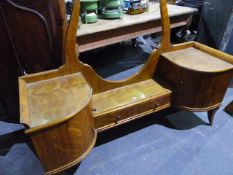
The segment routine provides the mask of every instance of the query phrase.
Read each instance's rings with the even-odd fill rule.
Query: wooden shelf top
[[[48,124],[57,120],[66,118],[72,115],[77,113],[88,101],[91,97],[92,93],[92,90],[86,82],[81,73],[71,74],[67,75],[46,80],[39,81],[34,83],[30,83],[26,84],[28,100],[29,119],[30,123],[29,124],[30,128],[32,128],[43,125]]]
[[[163,56],[172,62],[178,65],[192,70],[206,72],[216,72],[233,68],[233,65],[216,57],[202,51],[193,47],[192,47],[184,49],[175,51],[162,54],[162,56]]]

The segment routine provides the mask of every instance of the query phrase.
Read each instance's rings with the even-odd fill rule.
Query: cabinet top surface
[[[198,71],[209,72],[215,72],[224,70],[231,69],[233,68],[233,65],[216,57],[202,51],[193,47],[189,47],[191,48],[188,48],[171,52],[168,52],[161,55],[163,56],[172,62],[180,66],[190,69]]]
[[[40,81],[35,83],[30,83],[26,84],[28,100],[28,106],[30,121],[30,126],[31,128],[52,122],[61,119],[65,118],[71,115],[77,113],[81,109],[84,104],[86,104],[91,95],[91,90],[89,86],[83,77],[79,72],[75,74],[65,75],[65,76],[54,78],[47,80]]]

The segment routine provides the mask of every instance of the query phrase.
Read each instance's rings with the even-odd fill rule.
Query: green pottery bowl
[[[94,13],[90,13],[88,14],[87,12],[86,17],[83,13],[82,18],[82,22],[85,24],[93,23],[97,22],[97,15]]]
[[[81,0],[81,11],[95,11],[98,7],[98,0]]]
[[[120,0],[101,0],[101,5],[106,8],[113,8],[120,7],[122,5],[122,1]]]

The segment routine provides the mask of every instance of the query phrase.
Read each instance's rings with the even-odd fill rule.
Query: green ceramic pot
[[[101,0],[101,6],[105,7],[106,8],[114,8],[118,7],[122,5],[122,0]]]
[[[123,12],[121,8],[113,10],[106,10],[106,11],[102,13],[102,18],[108,19],[112,19],[121,18],[123,14]]]
[[[90,13],[82,14],[82,22],[85,24],[93,23],[97,22],[97,15],[96,14],[92,12],[93,13]]]
[[[95,11],[98,7],[98,0],[81,0],[81,11]]]

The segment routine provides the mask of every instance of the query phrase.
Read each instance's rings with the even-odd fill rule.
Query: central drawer
[[[170,95],[166,95],[158,98],[154,98],[140,104],[140,113],[149,112],[157,111],[162,107],[165,105],[169,105],[170,103]]]
[[[114,111],[104,113],[96,115],[94,115],[95,127],[96,129],[100,130],[104,130],[119,124],[125,123],[129,121],[157,111],[161,110],[170,106],[170,93],[159,97],[149,98],[130,105],[126,107],[122,107],[114,110]]]

